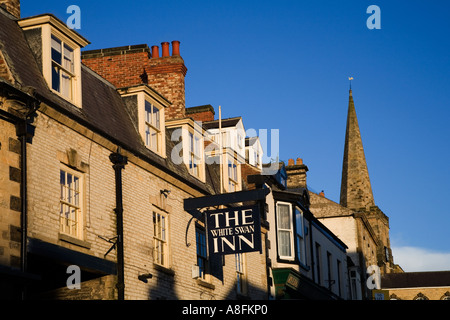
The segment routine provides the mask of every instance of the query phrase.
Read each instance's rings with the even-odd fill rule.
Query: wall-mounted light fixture
[[[138,279],[143,282],[146,283],[148,282],[148,279],[152,278],[152,274],[148,273],[146,274],[142,274],[138,275]]]
[[[160,190],[161,195],[162,194],[164,194],[165,197],[169,197],[167,196],[169,195],[171,191],[167,189],[163,189],[165,190]]]

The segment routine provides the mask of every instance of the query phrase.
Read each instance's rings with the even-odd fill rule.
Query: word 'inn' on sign
[[[261,251],[261,241],[260,218],[259,211],[257,206],[230,208],[212,211],[207,211],[208,245],[210,254],[232,254],[246,252],[257,251]]]

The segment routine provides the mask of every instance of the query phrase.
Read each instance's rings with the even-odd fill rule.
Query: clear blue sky
[[[280,129],[280,159],[286,161],[290,158],[301,157],[309,168],[308,183],[315,191],[324,190],[327,197],[338,202],[339,196],[349,87],[348,76],[354,76],[352,88],[376,204],[390,217],[391,243],[394,248],[412,247],[450,257],[449,235],[450,213],[448,203],[450,187],[450,130],[448,126],[450,105],[450,1],[362,1],[285,1],[210,0],[198,1],[94,1],[74,0],[68,1],[22,0],[22,17],[45,13],[53,13],[65,22],[70,15],[65,11],[72,3],[81,7],[81,32],[91,43],[86,50],[137,44],[159,45],[163,41],[181,40],[181,53],[188,69],[186,80],[186,106],[210,104],[217,108],[221,104],[223,117],[243,116],[246,129]],[[368,5],[377,4],[381,10],[381,29],[369,30],[366,25]],[[428,269],[450,269],[450,258],[448,267],[431,264]],[[414,265],[405,267],[406,271],[416,271]]]

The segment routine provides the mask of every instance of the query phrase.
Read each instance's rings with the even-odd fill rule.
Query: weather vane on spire
[[[347,78],[349,79],[350,83],[350,91],[351,89],[351,81],[355,78],[352,77]]]

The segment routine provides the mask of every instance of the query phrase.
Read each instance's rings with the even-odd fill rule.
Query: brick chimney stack
[[[210,105],[205,105],[201,106],[197,106],[195,107],[186,108],[185,112],[187,117],[191,117],[193,120],[198,121],[205,122],[214,120],[215,114],[214,108]]]
[[[293,158],[288,160],[288,164],[285,168],[287,173],[287,188],[290,189],[302,188],[306,188],[307,185],[306,180],[306,172],[308,171],[308,167],[303,164],[303,160],[301,158],[297,158],[295,162]]]
[[[20,19],[20,0],[0,0],[0,6],[4,8],[11,14],[18,19]]]
[[[162,57],[153,57],[148,61],[149,69],[146,69],[149,77],[149,85],[168,99],[172,104],[170,108],[166,109],[166,120],[185,118],[186,114],[185,109],[185,78],[187,71],[187,69],[180,54],[180,41],[172,41],[172,55],[170,55],[169,48],[169,42],[165,42],[161,43],[162,49]]]
[[[155,45],[150,48],[146,45],[136,45],[96,50],[86,51],[82,52],[82,59],[83,63],[118,88],[128,87],[138,85],[143,83],[142,76],[144,69],[146,74],[146,83],[161,94],[173,104],[166,111],[166,120],[185,118],[186,115],[185,110],[185,78],[187,69],[180,54],[180,41],[172,41],[172,55],[170,55],[170,42],[165,42],[161,43],[161,57],[159,53],[159,47]]]

